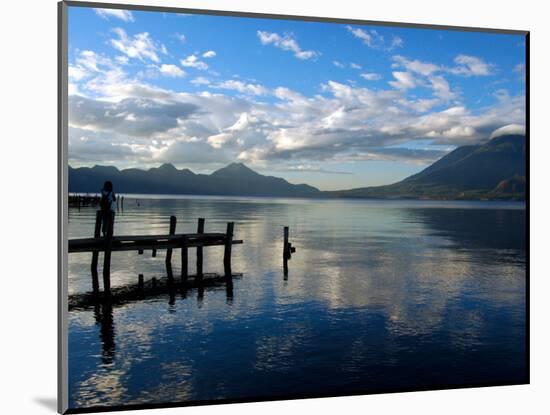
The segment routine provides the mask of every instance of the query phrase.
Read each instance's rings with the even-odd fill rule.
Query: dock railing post
[[[114,224],[114,212],[109,211],[109,214],[105,215],[107,219],[105,238],[105,248],[104,257],[103,274],[103,278],[104,294],[109,297],[111,293],[110,269],[111,263],[111,249],[113,232]]]
[[[285,280],[288,276],[288,259],[290,258],[289,239],[289,227],[285,225],[284,230],[284,235],[283,256],[283,268]]]
[[[169,235],[174,235],[175,233],[176,228],[177,220],[176,216],[170,216],[169,233]],[[168,248],[166,254],[166,259],[165,261],[167,266],[171,266],[172,252],[172,248]]]
[[[93,292],[96,296],[99,292],[98,269],[97,270],[98,263],[99,251],[93,251],[91,265],[92,283]],[[96,211],[96,215],[94,231],[94,238],[96,239],[100,237],[102,216],[101,211]]]
[[[197,277],[198,279],[202,278],[203,274],[203,247],[199,245],[196,249],[196,271]],[[203,218],[199,218],[198,221],[198,225],[197,232],[198,234],[202,234],[204,233],[205,223],[205,219]]]
[[[181,278],[182,284],[184,287],[186,283],[188,278],[188,244],[187,237],[183,236],[182,238],[181,247]]]
[[[232,245],[233,236],[234,228],[234,222],[228,222],[227,224],[225,240],[224,256],[223,260],[224,264],[224,272],[226,279],[231,279],[232,277],[231,265]]]

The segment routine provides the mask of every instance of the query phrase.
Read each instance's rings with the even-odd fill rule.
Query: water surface
[[[168,295],[145,301],[69,312],[69,380],[70,408],[221,399],[239,399],[320,394],[328,395],[430,387],[519,383],[526,381],[525,318],[526,287],[525,212],[523,204],[496,202],[363,201],[201,197],[161,198],[128,195],[124,211],[117,214],[114,234],[167,233],[170,214],[178,217],[177,232],[195,232],[197,217],[206,217],[206,231],[224,232],[227,221],[235,221],[235,237],[245,242],[233,248],[233,271],[245,274],[235,281],[231,294],[223,287],[189,291],[170,304]],[[165,276],[163,251],[154,259],[149,253],[115,252],[112,258],[112,286],[135,284],[140,273],[146,278]],[[69,293],[91,291],[90,254],[69,255]],[[94,207],[69,211],[69,238],[92,236],[95,213]],[[282,261],[282,226],[290,226],[290,238],[297,251],[289,263],[289,276],[284,279]],[[205,272],[223,272],[223,247],[205,248]],[[190,251],[190,273],[194,273],[194,251]],[[180,265],[177,253],[172,262],[177,275]]]

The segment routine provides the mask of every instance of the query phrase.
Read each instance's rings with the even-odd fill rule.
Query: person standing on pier
[[[107,224],[114,224],[114,217],[116,210],[116,196],[113,190],[113,185],[111,181],[106,181],[103,186],[101,191],[101,195],[100,206],[102,214],[102,230],[104,237],[107,232]]]

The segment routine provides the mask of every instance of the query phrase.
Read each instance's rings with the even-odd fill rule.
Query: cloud
[[[184,59],[180,60],[180,64],[185,67],[191,67],[200,70],[206,70],[208,69],[208,65],[204,62],[199,60],[196,55],[189,55]]]
[[[111,39],[110,42],[113,47],[130,58],[138,59],[142,61],[149,60],[158,63],[161,61],[158,55],[159,52],[165,54],[167,53],[165,46],[163,44],[153,41],[148,32],[145,32],[137,34],[132,37],[127,35],[123,29],[119,28],[116,28],[112,30],[118,37],[118,39]]]
[[[177,31],[174,35],[182,44],[186,42],[186,40],[187,40],[185,35],[183,34],[177,33]]]
[[[345,65],[342,63],[338,61],[333,61],[333,65],[339,68],[345,68]]]
[[[524,64],[523,63],[519,63],[521,64],[518,64],[514,67],[513,72],[519,74],[519,80],[523,82],[525,82],[526,78],[526,69]]]
[[[345,27],[353,36],[361,40],[363,44],[364,44],[371,48],[376,49],[380,49],[390,51],[396,48],[402,47],[404,43],[400,37],[396,36],[392,36],[392,40],[388,42],[381,34],[379,34],[376,30],[372,29],[369,30],[353,27],[349,25]]]
[[[381,75],[376,73],[361,73],[359,76],[366,80],[371,81],[381,80]]]
[[[216,56],[216,52],[212,50],[210,50],[202,54],[202,57],[205,58],[212,58]]]
[[[391,81],[389,84],[398,89],[408,89],[420,86],[431,88],[434,96],[443,102],[449,101],[455,98],[456,94],[452,91],[450,85],[441,73],[445,72],[448,70],[440,65],[415,59],[409,59],[403,56],[397,55],[392,57],[393,61],[392,68],[403,68],[407,71],[405,76],[403,72],[396,72],[401,75],[396,76],[394,71],[394,77],[397,77],[396,81]],[[425,107],[430,107],[435,105],[438,101],[419,100],[417,103]]]
[[[276,169],[273,171],[288,172],[313,173],[317,173],[339,175],[349,175],[354,174],[346,171],[332,170],[321,167],[309,164],[299,164],[297,165],[293,165],[289,166],[285,169]]]
[[[458,66],[448,69],[449,72],[456,75],[460,75],[468,77],[473,76],[487,76],[493,74],[494,64],[486,63],[483,59],[473,56],[463,55],[459,55],[453,60]]]
[[[175,65],[171,64],[162,64],[159,70],[161,74],[171,77],[184,77],[186,74],[182,69]]]
[[[110,102],[102,100],[96,100],[84,97],[72,97],[69,101],[69,125],[83,130],[101,132],[108,132],[137,137],[149,137],[155,133],[164,132],[176,127],[181,120],[188,118],[197,111],[197,106],[191,103],[175,102],[158,102],[149,98],[126,98],[118,102]]]
[[[429,147],[435,145],[453,146],[477,143],[486,139],[496,130],[511,124],[525,125],[525,96],[512,96],[504,89],[496,94],[497,103],[471,111],[455,97],[449,82],[442,76],[447,72],[440,65],[436,71],[426,63],[410,59],[393,61],[403,70],[394,70],[392,89],[381,89],[353,86],[330,80],[320,85],[322,93],[308,96],[284,86],[269,89],[255,81],[231,80],[212,83],[208,78],[196,77],[191,82],[195,85],[210,85],[209,90],[192,93],[160,88],[129,76],[117,61],[91,51],[81,51],[72,62],[72,94],[69,98],[70,160],[88,163],[114,160],[124,164],[145,166],[154,165],[161,161],[182,162],[194,151],[207,153],[204,163],[214,164],[237,159],[262,167],[316,166],[328,162],[342,163],[358,160],[398,160],[410,163],[424,163],[437,158],[442,150]],[[408,96],[411,89],[420,87],[430,89],[432,96],[422,97]],[[420,151],[414,143],[426,143],[430,146]],[[257,96],[270,95],[266,102],[257,102]],[[224,89],[238,91],[238,95],[222,93]],[[92,148],[91,143],[97,143],[97,154]],[[411,142],[414,149],[406,148]]]
[[[391,42],[390,46],[390,50],[392,49],[399,48],[403,47],[404,43],[403,39],[398,36],[393,36]]]
[[[269,45],[271,44],[280,49],[293,52],[295,57],[302,60],[306,60],[318,57],[318,52],[311,50],[303,50],[292,36],[288,35],[282,35],[265,31],[257,31],[257,35],[263,45]]]
[[[361,70],[362,69],[361,65],[357,64],[352,62],[351,64],[350,62],[350,67],[353,69]]]
[[[126,22],[133,22],[134,20],[133,16],[131,12],[127,10],[115,9],[108,9],[94,8],[95,13],[99,16],[107,20],[112,17],[122,20]]]
[[[489,138],[492,139],[496,137],[502,136],[505,135],[524,135],[526,134],[525,125],[515,124],[510,124],[505,126],[504,126],[497,129],[492,132]]]
[[[210,83],[210,82],[207,78],[203,77],[197,77],[190,81],[190,82],[195,85],[209,85]]]
[[[394,64],[391,66],[398,67],[402,67],[406,69],[411,72],[426,76],[432,75],[432,74],[441,70],[440,66],[435,64],[418,60],[411,60],[399,55],[393,56]]]
[[[223,89],[234,90],[243,93],[255,95],[264,95],[268,93],[267,89],[261,85],[257,84],[247,83],[237,80],[228,80],[211,87]]]
[[[418,85],[413,75],[409,72],[400,72],[396,71],[391,73],[396,80],[387,82],[393,87],[397,89],[404,90],[414,88]]]

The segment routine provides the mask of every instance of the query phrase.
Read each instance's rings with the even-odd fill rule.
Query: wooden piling
[[[98,251],[93,251],[92,256],[91,268],[93,292],[97,295],[99,292],[98,269],[97,270],[99,253]],[[96,216],[94,230],[94,238],[99,238],[101,231],[101,222],[102,218],[101,211],[96,211]]]
[[[113,232],[114,224],[114,213],[109,211],[109,214],[106,215],[107,220],[105,238],[105,250],[104,254],[103,275],[103,279],[104,293],[106,296],[110,296],[110,292],[111,284],[110,277],[111,255],[111,249]]]
[[[188,248],[187,239],[184,235],[184,237],[182,237],[181,250],[181,279],[183,284],[187,283],[188,275]]]
[[[144,287],[144,278],[143,274],[139,274],[138,277],[138,287],[139,291],[143,291]]]
[[[196,270],[197,278],[202,278],[203,274],[203,248],[201,247],[197,247],[196,250]],[[204,233],[205,223],[205,219],[203,218],[199,218],[198,221],[198,225],[197,232],[198,234],[202,234]]]
[[[289,259],[290,255],[289,242],[289,228],[290,227],[286,226],[284,228],[284,238],[283,255],[283,259]]]
[[[152,277],[151,284],[152,282],[152,289],[155,290],[157,286],[157,281],[156,277]]]
[[[231,279],[232,275],[231,266],[231,259],[232,243],[234,227],[234,222],[228,222],[227,224],[225,241],[224,254],[223,263],[224,261],[224,274],[227,279]]]
[[[121,209],[123,212],[124,208],[124,196],[121,196]]]
[[[154,248],[153,250],[152,248],[152,257],[156,257],[157,251],[158,250]]]
[[[176,230],[177,219],[176,216],[170,216],[169,231],[169,235],[174,235]],[[167,266],[171,266],[172,253],[172,249],[168,248],[166,252],[166,257],[165,262]]]

